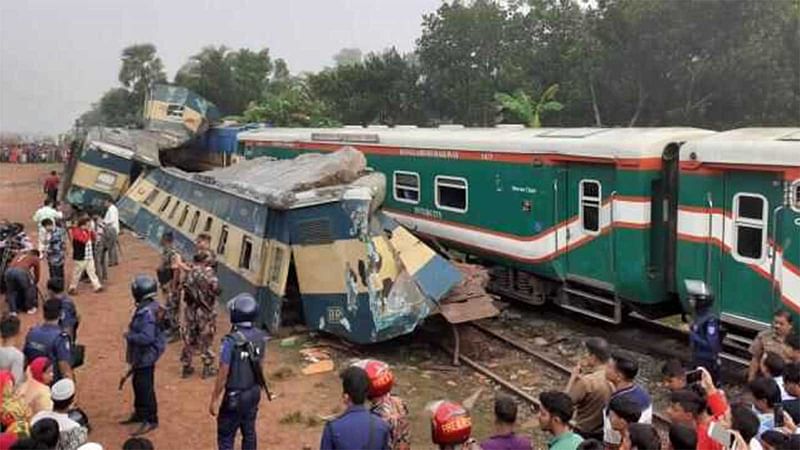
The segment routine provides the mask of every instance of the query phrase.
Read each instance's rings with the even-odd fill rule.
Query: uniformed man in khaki
[[[773,352],[779,354],[787,361],[791,361],[793,352],[786,340],[792,332],[793,322],[791,314],[788,311],[782,310],[775,313],[771,329],[760,331],[749,348],[752,357],[748,372],[748,381],[754,380],[758,374],[761,362],[764,355],[769,352]]]
[[[612,393],[612,387],[606,378],[605,367],[610,357],[610,349],[608,344],[603,338],[593,337],[585,341],[585,355],[573,370],[565,391],[570,397],[575,407],[575,429],[583,438],[588,439],[592,438],[602,440],[603,436],[603,410]]]

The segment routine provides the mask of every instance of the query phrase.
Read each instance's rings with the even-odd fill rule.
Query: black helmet
[[[146,275],[137,275],[131,284],[131,292],[136,303],[139,303],[147,299],[154,298],[157,294],[157,283],[155,279]]]
[[[245,322],[253,322],[257,319],[258,313],[258,304],[253,296],[248,293],[240,293],[229,301],[227,305],[230,315],[230,319],[233,324],[237,324]]]

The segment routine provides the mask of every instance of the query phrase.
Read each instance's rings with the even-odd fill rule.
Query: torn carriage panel
[[[201,232],[209,233],[218,256],[218,271],[225,300],[243,291],[253,293],[261,305],[261,322],[273,332],[293,317],[312,329],[327,332],[357,343],[380,342],[413,331],[422,320],[438,311],[442,297],[460,281],[459,272],[422,242],[377,210],[385,195],[385,176],[368,170],[363,155],[355,149],[345,148],[337,152],[280,161],[261,159],[193,175],[172,168],[154,170],[135,184],[120,203],[120,219],[155,245],[165,230],[174,231],[178,249],[188,254],[194,251],[194,238]]]

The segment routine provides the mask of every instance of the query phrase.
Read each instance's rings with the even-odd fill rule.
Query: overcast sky
[[[57,133],[67,130],[79,114],[87,109],[106,90],[117,85],[120,50],[129,44],[150,42],[156,45],[170,79],[188,57],[209,44],[257,49],[268,46],[272,56],[286,59],[292,72],[313,71],[332,64],[332,56],[342,47],[357,47],[366,52],[395,46],[402,51],[411,50],[420,32],[422,15],[437,8],[441,0],[128,0],[0,0],[0,131]]]

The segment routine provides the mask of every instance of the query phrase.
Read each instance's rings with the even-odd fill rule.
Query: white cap
[[[103,450],[103,449],[102,445],[93,442],[89,442],[82,445],[77,448],[77,450]]]
[[[75,395],[75,385],[73,381],[68,378],[64,378],[55,383],[51,388],[51,397],[53,401],[61,401],[66,400]]]

